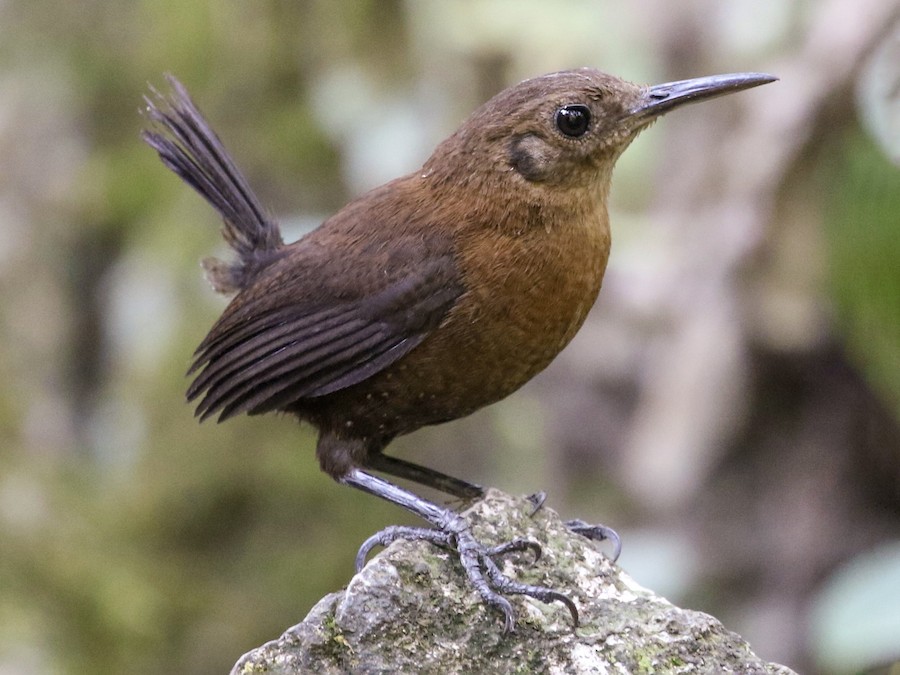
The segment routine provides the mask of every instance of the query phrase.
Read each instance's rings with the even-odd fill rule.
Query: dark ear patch
[[[552,149],[550,145],[536,135],[528,134],[514,137],[510,143],[509,152],[510,165],[526,179],[532,181],[542,181],[547,179],[553,163]]]

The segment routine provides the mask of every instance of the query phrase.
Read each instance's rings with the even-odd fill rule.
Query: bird
[[[429,527],[389,527],[368,538],[357,554],[358,570],[374,547],[400,539],[422,539],[452,551],[472,587],[487,605],[502,613],[504,630],[513,631],[517,617],[507,596],[519,594],[565,604],[577,626],[578,608],[562,591],[519,582],[501,572],[494,559],[509,550],[540,550],[536,543],[521,538],[492,548],[479,541],[458,511],[422,497],[377,474],[403,478],[467,500],[485,495],[481,486],[384,453],[391,440],[421,428],[458,419],[510,395],[551,363],[578,331],[599,294],[612,242],[607,204],[614,163],[634,139],[662,115],[680,107],[776,81],[766,73],[733,73],[644,86],[586,67],[533,77],[503,90],[474,111],[418,169],[359,196],[297,241],[285,244],[277,220],[268,213],[182,83],[169,74],[169,94],[152,89],[145,97],[147,125],[141,136],[169,168],[217,210],[223,221],[223,236],[235,253],[231,260],[208,259],[203,263],[213,288],[233,297],[194,353],[188,396],[201,420],[277,412],[290,414],[318,430],[316,456],[322,470],[337,482],[391,502],[423,519]],[[619,538],[610,528],[572,521],[572,528],[594,538]]]

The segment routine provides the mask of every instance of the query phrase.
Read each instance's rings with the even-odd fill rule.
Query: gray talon
[[[564,522],[565,526],[571,531],[594,541],[602,541],[607,540],[611,542],[613,546],[613,552],[611,558],[612,562],[616,562],[621,554],[622,546],[621,538],[616,531],[609,527],[604,525],[595,525],[589,524],[579,519],[574,519]]]
[[[491,557],[513,552],[532,551],[536,560],[540,558],[541,548],[540,543],[524,538],[518,538],[494,547],[487,547],[476,540],[462,518],[453,518],[444,523],[446,530],[403,526],[390,526],[369,537],[361,546],[356,558],[357,573],[362,569],[369,554],[377,546],[386,546],[399,539],[411,541],[427,541],[443,548],[455,551],[469,581],[485,603],[501,612],[504,617],[504,633],[513,632],[516,620],[511,603],[503,595],[525,595],[547,603],[557,601],[563,603],[569,611],[576,626],[579,620],[578,611],[573,601],[563,594],[546,587],[521,583],[503,574]]]

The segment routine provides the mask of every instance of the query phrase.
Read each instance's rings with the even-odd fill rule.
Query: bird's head
[[[615,161],[638,133],[664,114],[680,106],[743,90],[777,80],[774,76],[758,73],[744,73],[712,76],[649,86],[637,85],[594,69],[584,68],[553,73],[524,81],[501,92],[477,109],[456,132],[438,147],[426,167],[451,167],[463,177],[479,173],[510,173],[514,181],[560,187],[588,187],[609,179]]]

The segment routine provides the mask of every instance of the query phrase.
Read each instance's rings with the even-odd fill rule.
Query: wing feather
[[[331,313],[315,314],[284,322],[249,337],[228,352],[227,358],[211,358],[208,364],[195,379],[188,391],[189,401],[202,391],[215,388],[243,371],[242,377],[253,377],[253,367],[276,365],[282,360],[296,356],[298,352],[312,350],[353,332],[358,326],[346,313],[335,316]],[[297,362],[298,367],[304,364]],[[322,321],[317,320],[322,315]]]
[[[290,276],[287,257],[282,263],[283,269],[261,274],[261,287],[238,295],[198,349],[190,373],[200,370],[188,391],[190,401],[202,396],[196,411],[202,420],[218,412],[220,421],[242,412],[253,414],[293,407],[299,402],[332,393],[366,380],[411,351],[437,327],[463,291],[451,254],[427,255],[413,244],[406,247],[398,266],[363,270],[376,277],[378,284],[373,291],[362,293],[321,285],[312,288],[308,276]]]
[[[311,398],[316,389],[356,369],[363,357],[353,357],[354,354],[365,353],[369,359],[372,353],[378,353],[384,349],[387,342],[384,337],[376,334],[370,334],[356,342],[345,345],[343,349],[336,349],[300,375],[295,371],[282,372],[255,382],[250,382],[244,390],[232,396],[222,408],[223,418],[242,412],[257,414],[279,409],[300,400]]]
[[[311,346],[307,343],[287,345],[252,363],[220,385],[210,389],[197,410],[205,417],[216,409],[223,408],[237,402],[242,402],[237,412],[249,411],[262,401],[256,401],[256,395],[250,397],[250,392],[266,390],[276,393],[284,386],[303,381],[332,367],[340,367],[346,359],[358,352],[364,353],[369,340],[376,336],[377,327],[344,324],[344,333],[327,343]]]

